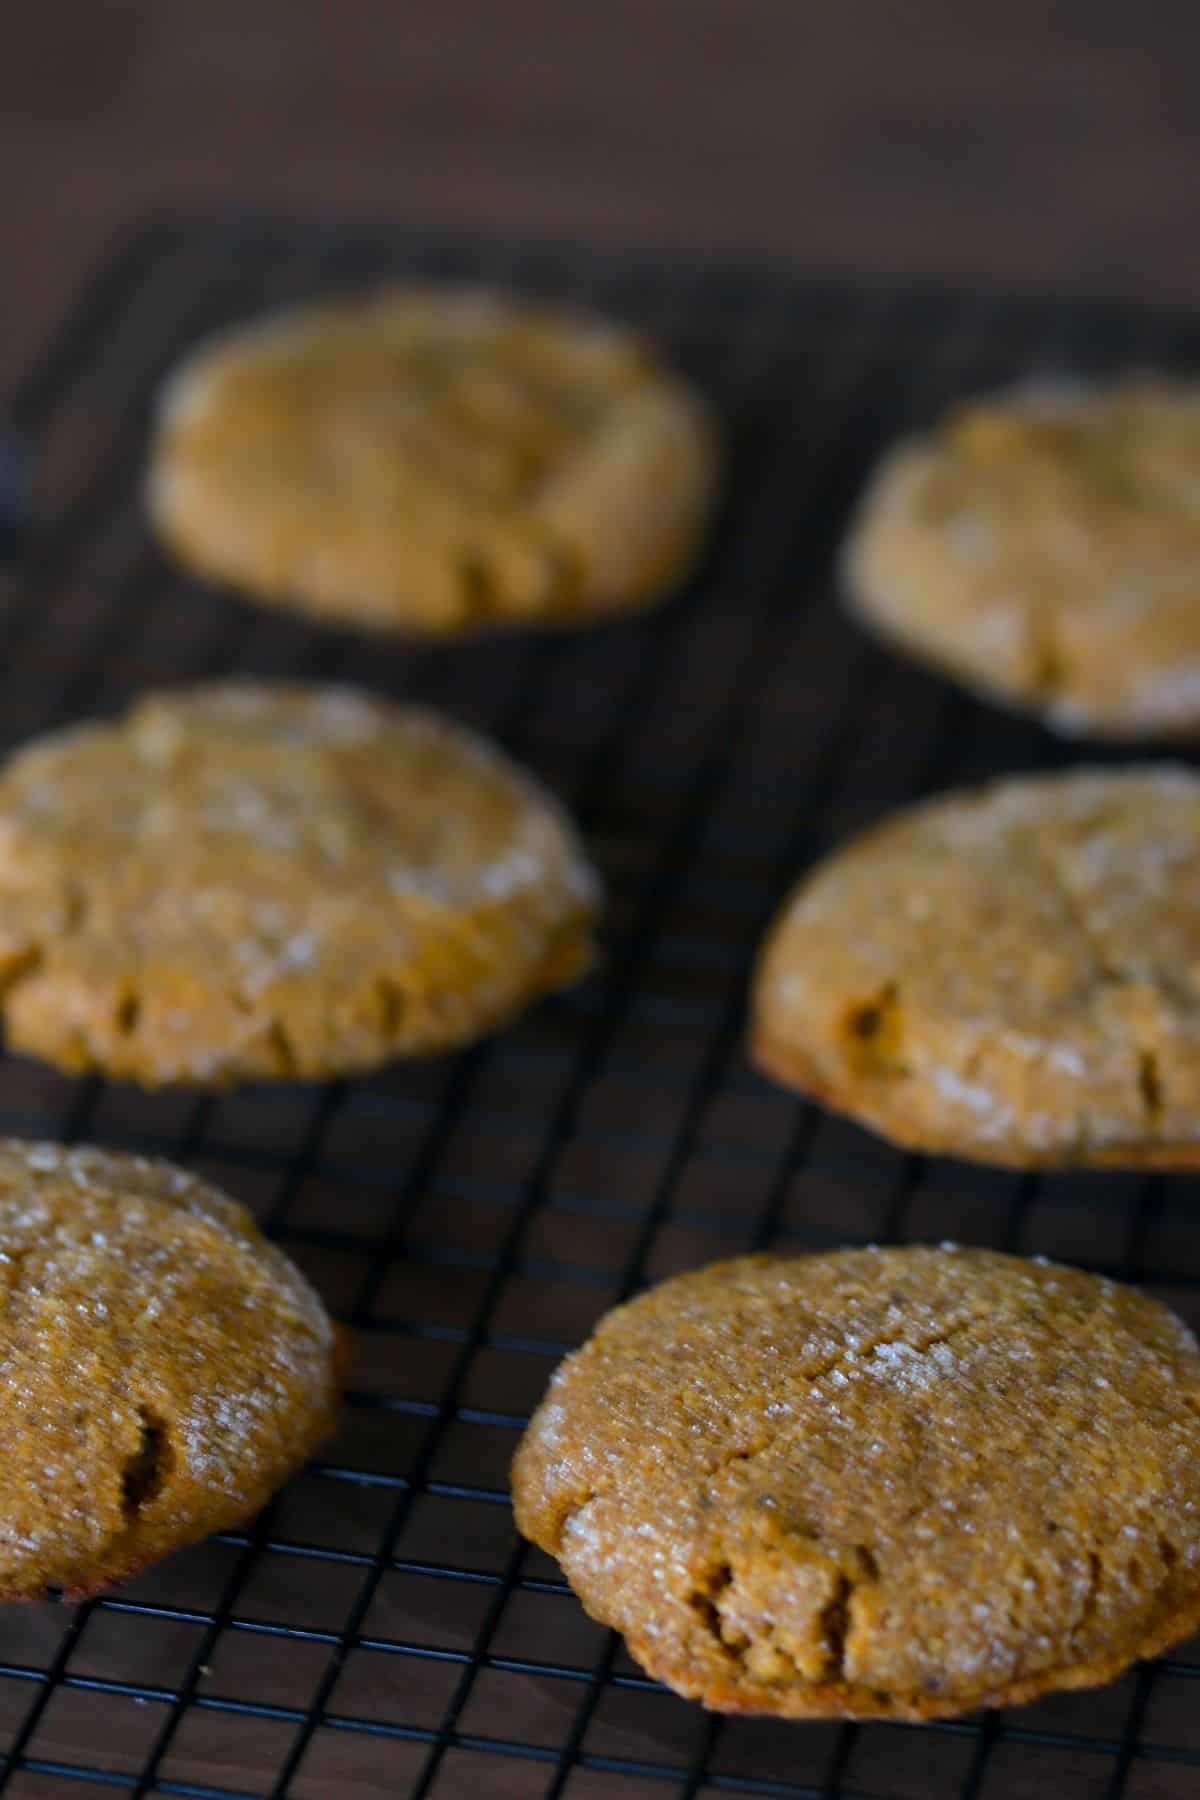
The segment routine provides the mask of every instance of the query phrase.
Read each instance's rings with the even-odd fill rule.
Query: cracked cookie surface
[[[1200,387],[1145,377],[1106,385],[1030,383],[958,411],[927,437],[905,441],[889,454],[869,487],[843,553],[844,584],[856,612],[888,637],[983,693],[1032,710],[1057,730],[1115,737],[1190,735],[1200,730]]]
[[[239,1078],[311,1078],[371,1068],[394,1056],[460,1046],[507,1021],[535,998],[575,977],[587,963],[599,890],[575,833],[550,795],[482,739],[420,708],[393,706],[352,689],[228,682],[145,695],[122,720],[78,727],[37,740],[0,767],[0,981],[7,1043],[71,1071],[94,1069],[147,1083],[217,1084]]]
[[[290,1260],[260,1236],[246,1208],[171,1165],[100,1150],[0,1139],[0,1362],[0,1600],[37,1599],[51,1588],[78,1600],[206,1534],[230,1528],[254,1513],[334,1428],[344,1351],[319,1299]]]
[[[641,607],[679,583],[697,554],[715,488],[716,434],[703,402],[629,330],[485,291],[394,287],[367,296],[312,305],[230,332],[195,352],[168,383],[161,402],[148,486],[149,513],[161,536],[189,567],[275,603],[369,627],[449,635],[499,625],[573,623]]]
[[[834,853],[800,883],[768,935],[754,981],[750,1046],[759,1067],[906,1147],[1016,1166],[1087,1165],[1190,1167],[1200,1162],[1200,778],[1185,769],[1160,765],[1119,772],[1094,769],[1013,780],[945,796],[899,813]]]
[[[588,1344],[560,1365],[514,1459],[513,1490],[519,1529],[556,1558],[589,1613],[625,1633],[631,1652],[654,1677],[715,1709],[791,1716],[934,1717],[1104,1681],[1187,1634],[1200,1620],[1200,1350],[1181,1320],[1138,1291],[1052,1264],[946,1246],[739,1258],[672,1279],[604,1317]]]

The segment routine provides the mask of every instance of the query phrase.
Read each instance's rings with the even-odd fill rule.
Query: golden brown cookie
[[[870,486],[843,554],[847,592],[859,616],[898,644],[948,671],[979,692],[1030,709],[1057,730],[1115,737],[1194,734],[1200,727],[1200,386],[1143,378],[1101,386],[1032,383],[955,413],[929,436],[903,443],[890,454]]]
[[[760,1067],[907,1147],[1017,1166],[1060,1164],[1187,1167],[1200,1163],[1200,778],[1183,768],[1160,766],[1121,772],[1090,770],[1012,780],[935,799],[886,820],[828,858],[800,884],[769,934],[754,983],[751,1050]]]
[[[333,1429],[343,1349],[318,1297],[285,1255],[262,1238],[245,1208],[180,1169],[120,1153],[0,1139],[0,1359],[0,1600],[35,1599],[52,1587],[77,1600],[214,1531],[229,1529],[255,1512]]]
[[[311,305],[229,333],[195,352],[169,382],[161,403],[148,488],[150,514],[162,537],[188,566],[272,602],[368,627],[448,634],[497,625],[571,623],[641,607],[679,583],[696,556],[716,481],[715,433],[702,401],[627,330],[485,291],[398,286],[366,296]]]
[[[0,768],[0,980],[8,1043],[72,1071],[94,1068],[149,1084],[322,1076],[366,1069],[391,1057],[458,1046],[504,1023],[536,997],[576,977],[588,961],[598,887],[571,825],[549,796],[496,750],[457,725],[418,708],[394,706],[349,688],[228,683],[145,696],[123,719],[64,731],[33,743]]]
[[[1048,1690],[1100,1684],[1200,1625],[1200,1349],[1173,1313],[1135,1290],[1049,1263],[948,1246],[736,1259],[670,1280],[605,1317],[586,1346],[562,1363],[518,1450],[512,1477],[518,1527],[557,1559],[590,1614],[622,1631],[636,1660],[683,1695],[728,1712],[919,1719],[1029,1700]]]

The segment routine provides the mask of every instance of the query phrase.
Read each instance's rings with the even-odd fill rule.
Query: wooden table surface
[[[0,238],[6,265],[0,389],[24,361],[106,239],[148,207],[197,199],[345,208],[389,217],[508,225],[596,238],[762,249],[817,266],[950,273],[1200,300],[1200,18],[1193,0],[1003,0],[448,0],[5,0],[0,9]]]

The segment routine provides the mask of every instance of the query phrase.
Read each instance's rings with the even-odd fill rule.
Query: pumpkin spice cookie
[[[931,1718],[1107,1681],[1200,1625],[1200,1349],[1180,1319],[1137,1291],[1053,1264],[949,1246],[735,1259],[673,1279],[606,1315],[589,1342],[561,1365],[519,1448],[512,1476],[518,1526],[555,1558],[590,1614],[624,1633],[632,1653],[653,1677],[717,1710],[796,1717]]]
[[[72,1071],[95,1069],[147,1083],[222,1083],[238,1078],[312,1078],[367,1069],[392,1057],[459,1046],[506,1022],[536,997],[575,978],[588,962],[598,886],[572,828],[552,798],[497,751],[464,729],[419,708],[393,706],[350,688],[227,683],[148,695],[120,720],[70,729],[36,741],[0,767],[0,978],[8,1044]]]
[[[1106,386],[1032,383],[958,411],[931,434],[893,449],[871,484],[843,554],[845,585],[856,612],[887,637],[984,694],[1033,711],[1056,730],[1114,737],[1193,734],[1200,730],[1200,385],[1132,377]]]
[[[161,403],[148,487],[150,517],[185,565],[269,601],[366,627],[451,635],[497,625],[569,624],[640,608],[676,586],[695,560],[715,487],[715,432],[702,401],[628,330],[482,290],[395,286],[370,295],[310,305],[231,332],[195,351],[168,383]]]
[[[285,1256],[261,1237],[248,1211],[203,1182],[167,1164],[110,1152],[0,1139],[0,1359],[0,1442],[0,1600],[38,1599],[51,1589],[81,1600],[176,1549],[252,1516],[334,1428],[345,1350],[317,1295]]]
[[[1200,1165],[1200,777],[1182,768],[1153,766],[1132,771],[1089,770],[1012,780],[935,799],[886,820],[828,858],[802,881],[769,934],[754,983],[750,1050],[762,1069],[907,1147],[1015,1166],[1088,1165],[1173,1168]]]

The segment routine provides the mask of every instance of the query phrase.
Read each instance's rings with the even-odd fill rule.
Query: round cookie
[[[843,553],[844,584],[855,611],[888,638],[986,695],[1035,711],[1057,731],[1113,737],[1188,735],[1200,729],[1200,386],[1133,378],[1106,385],[1031,383],[954,413],[931,435],[902,443],[890,453],[870,485]]]
[[[261,1237],[246,1209],[192,1176],[167,1164],[110,1152],[0,1139],[0,1441],[0,1601],[41,1598],[49,1588],[81,1600],[179,1547],[238,1524],[257,1510],[334,1428],[343,1349],[318,1297],[288,1258]]]
[[[1129,771],[1089,770],[1006,781],[942,797],[896,814],[833,854],[800,883],[769,934],[754,981],[750,1051],[762,1069],[905,1146],[1015,1166],[1084,1165],[1183,1168],[1200,1164],[1200,777],[1182,768],[1155,766]]]
[[[1029,1700],[1046,1691],[1102,1683],[1200,1625],[1200,1349],[1180,1319],[1137,1291],[1043,1262],[948,1246],[736,1259],[670,1280],[604,1317],[590,1341],[559,1367],[514,1459],[513,1489],[519,1529],[557,1559],[589,1613],[623,1632],[637,1661],[683,1695],[725,1712],[918,1719]]]
[[[306,306],[225,334],[194,352],[169,381],[161,401],[148,486],[149,513],[163,539],[190,568],[270,601],[366,627],[449,635],[497,625],[572,623],[641,607],[677,584],[695,560],[713,495],[717,459],[714,427],[700,398],[628,330],[482,290],[396,286],[365,296]]]
[[[0,1001],[8,1044],[73,1071],[95,1069],[147,1083],[219,1083],[242,1077],[312,1078],[370,1068],[391,1057],[460,1046],[508,1020],[534,998],[576,977],[588,961],[598,888],[574,831],[554,801],[500,753],[464,729],[416,707],[397,707],[351,689],[230,683],[150,694],[117,722],[90,724],[37,740],[0,767]]]

